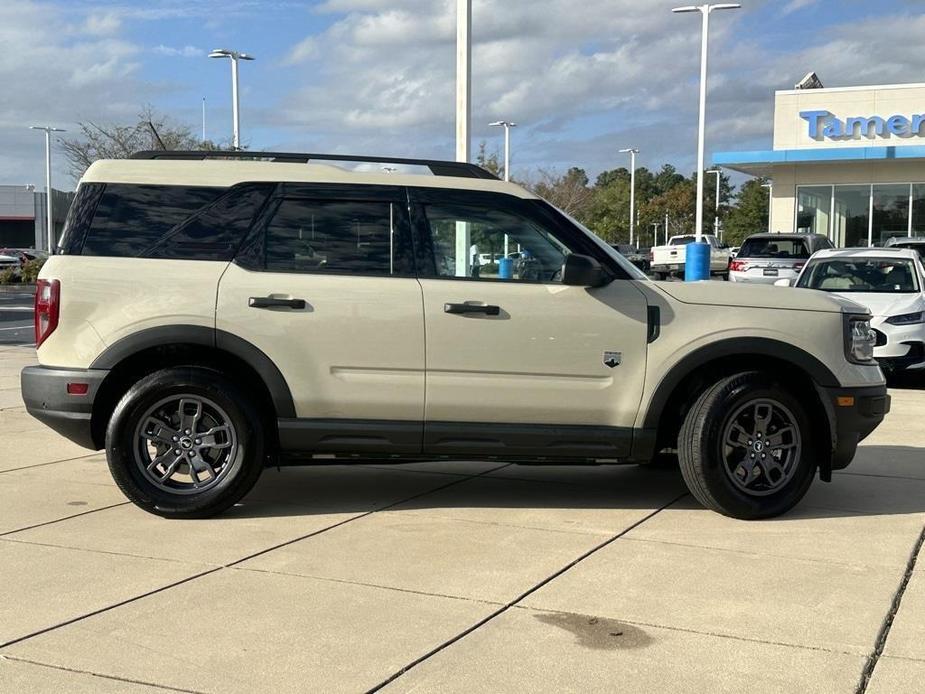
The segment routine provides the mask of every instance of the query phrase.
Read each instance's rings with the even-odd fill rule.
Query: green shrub
[[[28,261],[22,266],[21,275],[21,281],[24,283],[32,284],[36,282],[38,276],[41,269],[45,262],[45,258],[41,258]]]
[[[7,285],[12,284],[18,281],[18,278],[13,268],[8,268],[0,271],[0,285]]]

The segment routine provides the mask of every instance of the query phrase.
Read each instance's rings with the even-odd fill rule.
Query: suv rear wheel
[[[760,372],[746,372],[725,378],[703,392],[688,412],[680,431],[678,449],[681,471],[690,491],[704,506],[726,515],[742,519],[755,519],[775,516],[785,512],[798,503],[809,489],[815,473],[815,440],[804,408],[794,395],[767,375]]]
[[[149,375],[134,384],[118,403],[110,420],[106,435],[107,460],[116,483],[131,501],[146,511],[166,517],[188,518],[207,517],[221,512],[240,500],[255,484],[262,470],[264,454],[264,434],[259,414],[233,383],[219,372],[202,367],[179,367],[162,370]]]

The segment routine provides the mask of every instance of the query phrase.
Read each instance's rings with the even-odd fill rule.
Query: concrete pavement
[[[165,521],[127,504],[110,479],[103,455],[73,446],[25,414],[18,396],[18,370],[35,359],[27,347],[0,347],[0,692],[223,692],[287,691],[490,692],[923,692],[925,686],[925,557],[911,566],[925,523],[925,391],[894,390],[894,412],[862,448],[855,463],[828,485],[816,483],[804,503],[782,519],[753,523],[734,521],[703,510],[691,500],[676,472],[635,467],[532,467],[490,463],[330,466],[268,470],[246,500],[223,517],[202,521]]]

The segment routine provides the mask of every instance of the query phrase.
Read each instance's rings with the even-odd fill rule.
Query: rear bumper
[[[23,400],[29,413],[55,431],[81,446],[95,450],[99,448],[93,441],[91,422],[94,399],[102,382],[108,374],[108,370],[67,369],[43,366],[30,366],[24,368],[21,374],[21,388]],[[69,383],[87,384],[86,394],[78,395],[68,394],[67,387]]]
[[[879,425],[890,410],[891,401],[885,385],[857,388],[819,388],[820,394],[829,417],[832,443],[830,469],[834,470],[846,468],[854,458],[858,443],[864,439]]]

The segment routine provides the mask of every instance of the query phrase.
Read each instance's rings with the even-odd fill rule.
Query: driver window
[[[510,212],[477,206],[455,205],[426,205],[424,210],[430,229],[437,276],[462,278],[536,282],[559,282],[565,257],[572,252],[546,229],[526,218]]]

